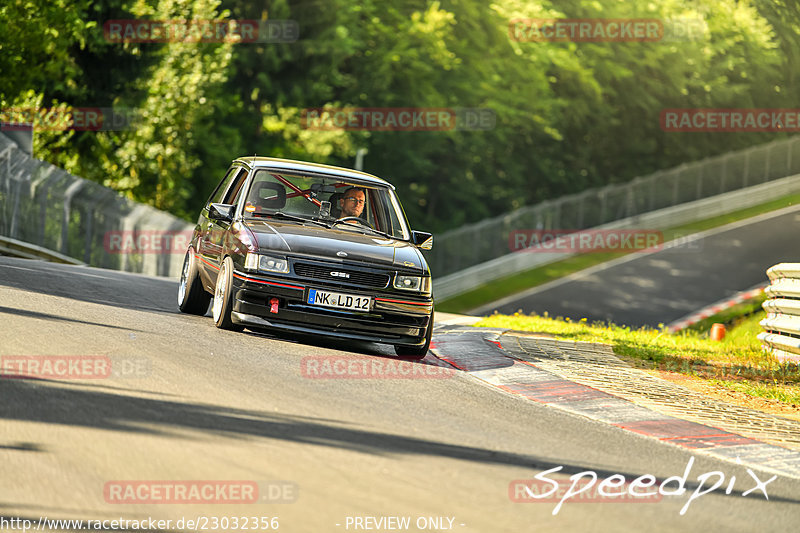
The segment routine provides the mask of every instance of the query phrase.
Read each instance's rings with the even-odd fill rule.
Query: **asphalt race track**
[[[590,321],[604,321],[636,327],[668,324],[706,306],[768,281],[765,271],[776,263],[800,261],[800,205],[703,232],[703,238],[652,253],[633,253],[617,261],[586,270],[473,310],[471,314],[490,314],[495,310],[504,314],[512,314],[518,311],[579,319],[586,318]]]
[[[498,391],[430,355],[407,377],[322,376],[309,372],[308,360],[396,364],[390,347],[221,331],[207,318],[176,313],[176,281],[110,271],[0,257],[0,357],[5,361],[32,355],[42,360],[85,356],[112,362],[112,372],[83,378],[0,379],[0,517],[28,519],[137,519],[171,520],[169,530],[198,530],[178,520],[216,521],[231,532],[233,517],[278,518],[278,532],[388,531],[533,532],[560,531],[793,531],[800,520],[800,480],[782,475],[765,485],[768,501],[746,468]],[[619,473],[628,481],[648,473],[660,483],[672,476],[682,476],[694,457],[685,493],[644,502],[597,497],[590,501],[526,500],[509,489],[515,480],[529,480],[544,471],[564,467],[547,477],[570,486],[569,475],[591,470],[603,479]],[[259,489],[256,501],[238,498],[234,491],[203,497],[203,503],[171,502],[152,487],[212,481]],[[120,487],[149,484],[148,493],[130,490],[132,500],[120,499]],[[720,488],[701,495],[721,476]],[[755,471],[764,483],[772,474]]]

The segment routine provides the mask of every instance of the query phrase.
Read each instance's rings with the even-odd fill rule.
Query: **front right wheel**
[[[424,345],[420,346],[396,345],[394,346],[395,352],[398,356],[408,359],[415,360],[421,360],[426,356],[430,347],[434,325],[434,313],[432,310],[430,317]]]

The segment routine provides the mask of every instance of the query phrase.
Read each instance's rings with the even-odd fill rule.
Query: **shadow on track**
[[[0,381],[0,418],[72,426],[186,438],[173,430],[192,430],[236,439],[249,438],[265,438],[337,448],[373,455],[425,455],[480,463],[522,467],[542,471],[563,465],[559,474],[573,474],[592,469],[600,478],[618,474],[634,478],[643,473],[602,470],[589,465],[555,463],[539,457],[352,428],[343,423],[322,419],[193,403],[160,400],[103,392],[82,390],[80,385],[44,380],[9,379]],[[770,500],[800,503],[798,499],[774,497]],[[727,496],[741,496],[734,491]]]

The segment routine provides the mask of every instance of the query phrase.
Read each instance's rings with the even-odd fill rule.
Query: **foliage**
[[[137,199],[187,217],[194,215],[233,157],[254,153],[352,166],[357,149],[368,148],[364,170],[386,177],[396,185],[413,226],[438,232],[541,200],[632,177],[785,135],[781,133],[665,133],[658,124],[661,109],[703,107],[790,107],[798,84],[797,12],[787,0],[698,0],[689,4],[678,0],[644,3],[615,0],[509,0],[492,4],[475,0],[268,0],[256,3],[245,0],[77,0],[7,0],[0,11],[0,65],[0,89],[0,104],[6,107],[21,101],[136,109],[136,128],[120,131],[77,131],[37,138],[36,154]],[[496,127],[487,131],[316,131],[302,127],[302,109],[327,106],[490,108],[496,115]],[[228,42],[116,43],[105,40],[102,26],[111,19],[294,20],[301,32],[296,42]],[[702,30],[689,39],[658,42],[520,42],[509,37],[510,19],[527,18],[640,18],[700,20]]]

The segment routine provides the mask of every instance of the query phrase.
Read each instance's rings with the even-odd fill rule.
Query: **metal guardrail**
[[[770,297],[762,305],[768,316],[759,323],[766,330],[759,334],[758,338],[764,347],[780,360],[800,363],[800,263],[781,263],[766,270],[771,283],[764,291]]]
[[[800,136],[662,171],[626,184],[604,187],[523,208],[508,214],[437,235],[435,248],[424,255],[431,261],[438,298],[445,298],[474,287],[478,270],[483,282],[488,281],[486,271],[491,270],[490,276],[505,275],[531,267],[530,256],[509,253],[509,231],[523,229],[585,229],[595,227],[625,227],[628,223],[642,227],[646,220],[655,228],[667,226],[659,224],[661,212],[673,217],[672,210],[684,211],[692,209],[698,198],[711,202],[723,192],[738,191],[752,197],[753,184],[778,185],[780,178],[800,173]],[[126,236],[159,232],[168,236],[191,230],[193,225],[169,214],[128,199],[108,188],[69,174],[63,170],[31,157],[4,135],[0,134],[0,236],[37,245],[93,266],[164,276],[178,276],[182,262],[182,253],[152,253],[109,249],[109,233]],[[499,269],[496,261],[504,263]]]
[[[149,206],[137,203],[99,184],[74,176],[48,163],[32,158],[4,135],[0,134],[0,236],[6,237],[6,247],[20,249],[12,243],[21,241],[38,247],[37,257],[42,257],[43,250],[50,250],[58,255],[74,258],[77,262],[105,268],[154,275],[176,277],[180,274],[184,250],[154,251],[136,247],[137,236],[170,235],[191,230],[194,226],[183,220]],[[123,243],[115,247],[115,242]]]
[[[629,182],[594,189],[529,206],[495,217],[435,235],[435,247],[425,256],[429,259],[434,277],[441,278],[509,254],[509,235],[511,231],[531,229],[546,230],[577,230],[600,227],[613,222],[773,181],[788,176],[800,174],[800,135],[706,159],[636,178]]]
[[[663,230],[722,215],[782,198],[788,195],[800,193],[800,174],[714,196],[678,205],[606,224],[593,229],[642,229]],[[533,253],[522,250],[505,255],[447,276],[434,277],[434,293],[437,299],[441,301],[473,289],[485,283],[567,258],[576,254],[562,253]],[[496,303],[468,311],[474,314],[479,314],[490,311],[489,307]]]
[[[39,246],[9,238],[0,236],[0,255],[4,255],[27,259],[40,259],[52,262],[76,265],[84,265],[84,263],[78,260]]]

